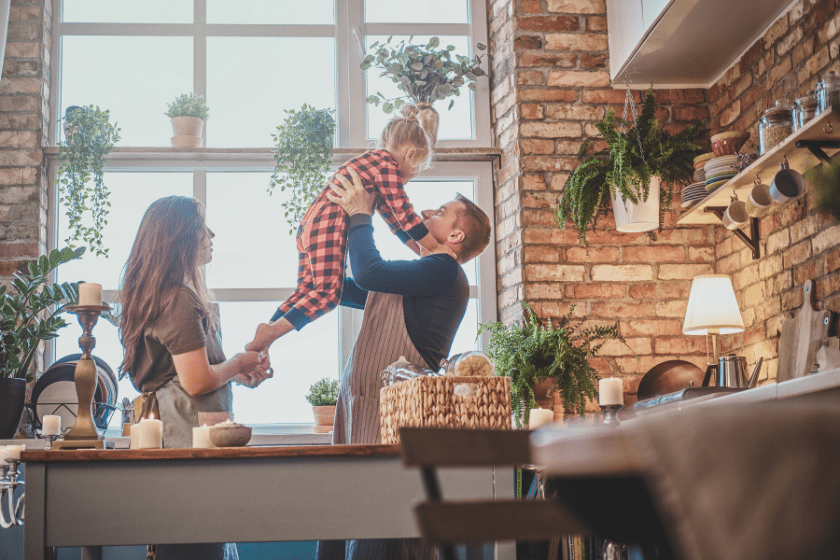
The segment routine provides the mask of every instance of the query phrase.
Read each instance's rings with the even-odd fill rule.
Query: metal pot
[[[754,387],[757,381],[760,367],[764,358],[759,359],[749,379],[746,376],[746,358],[731,354],[727,356],[720,356],[718,364],[708,365],[702,386],[707,387],[711,378],[712,372],[715,372],[716,378],[716,386],[720,387],[737,388],[750,388]]]

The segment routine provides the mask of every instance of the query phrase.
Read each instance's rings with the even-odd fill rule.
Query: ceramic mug
[[[735,230],[748,221],[749,217],[747,213],[745,202],[738,200],[734,200],[727,208],[722,217],[723,225],[728,229]]]
[[[805,181],[803,176],[798,172],[789,168],[785,160],[781,165],[781,170],[777,172],[770,186],[769,191],[772,198],[777,202],[783,204],[801,196],[805,191]]]
[[[770,188],[764,184],[756,184],[750,191],[748,199],[745,203],[747,214],[751,217],[757,218],[763,216],[770,208],[773,205],[774,201],[770,193]]]

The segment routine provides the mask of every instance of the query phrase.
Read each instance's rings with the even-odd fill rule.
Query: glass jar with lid
[[[782,100],[777,100],[774,105],[763,112],[758,128],[759,142],[759,155],[763,155],[780,143],[792,133],[793,129],[792,116],[791,112],[792,108],[789,102]]]
[[[804,126],[808,121],[816,116],[817,112],[817,102],[814,90],[808,92],[805,96],[799,97],[795,99],[794,107],[792,112],[793,132],[795,132]]]
[[[835,104],[840,104],[840,75],[834,71],[829,71],[826,75],[823,81],[818,83],[816,88],[817,110],[817,115],[830,108],[833,99]]]

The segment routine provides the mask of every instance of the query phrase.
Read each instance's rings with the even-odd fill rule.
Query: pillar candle
[[[610,377],[612,378],[599,379],[599,403],[601,406],[614,405],[624,405],[623,392],[623,381],[619,378]]]
[[[0,446],[0,466],[5,465],[6,454],[7,450],[7,446]]]
[[[130,425],[130,449],[138,449],[140,446],[140,425],[137,423],[135,423]]]
[[[139,449],[158,449],[162,447],[162,422],[153,418],[148,419],[142,419],[139,424]]]
[[[21,452],[25,449],[25,445],[10,445],[6,447],[4,454],[6,462],[15,461],[19,461]]]
[[[79,305],[91,305],[102,306],[102,287],[100,284],[92,283],[84,283],[79,285]]]
[[[538,409],[530,409],[528,428],[532,430],[540,426],[553,423],[554,413],[552,410],[548,409],[536,408]]]
[[[61,416],[57,415],[45,415],[42,419],[42,436],[58,436],[61,432]]]
[[[215,446],[210,439],[209,431],[209,427],[205,425],[200,427],[193,427],[193,448],[214,448]]]

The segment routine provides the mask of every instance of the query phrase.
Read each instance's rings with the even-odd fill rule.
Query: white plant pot
[[[201,137],[203,132],[204,124],[204,120],[198,117],[184,116],[180,116],[178,117],[172,117],[171,120],[175,137],[176,136],[196,136]]]
[[[660,177],[651,177],[648,199],[644,201],[640,199],[638,205],[623,199],[615,200],[611,189],[610,195],[616,223],[616,228],[619,232],[630,233],[646,232],[658,229],[659,223]]]

